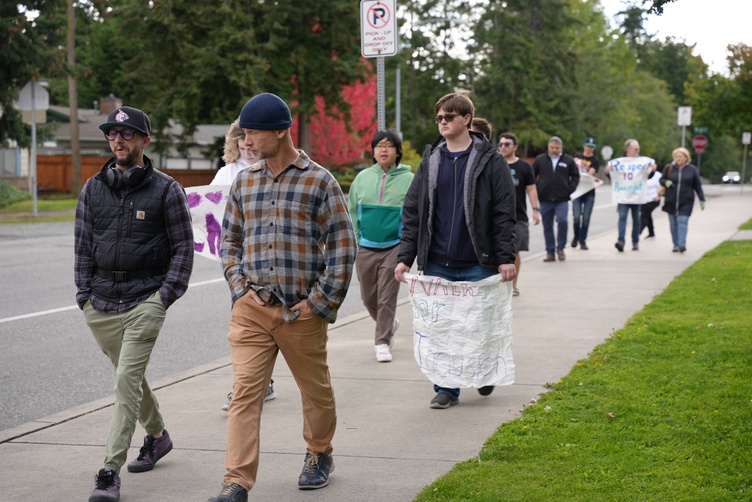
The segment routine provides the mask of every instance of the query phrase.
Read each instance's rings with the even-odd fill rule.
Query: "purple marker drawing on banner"
[[[213,192],[209,192],[205,194],[206,199],[207,199],[215,204],[219,204],[222,200],[223,196],[223,192],[221,190],[219,191]]]
[[[189,206],[189,208],[194,208],[198,206],[200,204],[202,196],[196,192],[192,192],[187,194],[187,199]]]
[[[207,237],[210,253],[215,256],[220,257],[221,226],[217,221],[214,216],[215,215],[210,214],[206,214],[206,221]]]
[[[194,251],[200,253],[203,251],[204,247],[205,244],[202,242],[195,242],[194,240]]]

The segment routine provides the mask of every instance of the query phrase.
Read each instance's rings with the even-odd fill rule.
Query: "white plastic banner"
[[[575,191],[570,195],[570,199],[573,200],[581,196],[590,191],[595,189],[603,184],[603,181],[589,174],[585,173],[580,173],[579,183]]]
[[[512,282],[501,283],[499,274],[477,282],[453,282],[437,277],[422,275],[404,274],[408,284],[409,297],[413,310],[414,342],[414,356],[420,368],[433,383],[446,388],[478,388],[489,385],[499,386],[514,384],[514,365],[512,353]]]
[[[611,176],[613,194],[612,201],[615,204],[643,204],[647,202],[646,191],[646,186],[647,180],[651,171],[651,166],[656,163],[652,158],[641,156],[639,157],[623,157],[611,160],[607,165],[611,167],[610,178]]]
[[[220,249],[222,226],[230,186],[206,185],[208,186],[189,187],[185,188],[192,219],[194,238],[194,250],[196,254],[217,261],[221,261],[220,254]]]

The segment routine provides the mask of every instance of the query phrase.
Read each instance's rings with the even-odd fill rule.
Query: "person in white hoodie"
[[[239,125],[239,119],[236,119],[231,125],[226,135],[225,140],[224,153],[222,158],[225,163],[223,167],[219,169],[210,185],[231,185],[238,173],[253,164],[255,160],[249,148],[244,145],[245,134]]]
[[[245,134],[239,124],[239,119],[236,119],[231,125],[226,135],[225,140],[223,159],[226,165],[219,169],[210,185],[219,185],[230,186],[233,182],[240,171],[249,167],[255,163],[255,159],[252,154],[250,148],[245,145]],[[272,378],[267,390],[265,401],[269,401],[276,398],[276,394],[273,386],[274,382]],[[232,392],[229,392],[225,402],[222,406],[222,410],[228,411],[232,398]]]

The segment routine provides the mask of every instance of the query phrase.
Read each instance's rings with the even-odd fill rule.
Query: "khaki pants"
[[[99,347],[111,361],[116,370],[115,403],[106,449],[104,467],[118,472],[125,462],[137,421],[141,424],[147,434],[153,435],[162,431],[164,427],[157,400],[144,377],[151,353],[165,318],[165,308],[157,292],[145,301],[135,307],[122,312],[97,312],[87,300],[83,309],[86,321]]]
[[[400,284],[394,277],[394,271],[398,263],[398,258],[399,245],[389,249],[377,251],[365,248],[359,247],[356,259],[356,269],[360,286],[362,300],[370,316],[376,321],[375,338],[375,345],[384,344],[389,344],[394,334],[393,327]]]
[[[230,344],[234,378],[232,397],[227,420],[227,444],[224,481],[237,483],[250,491],[255,483],[259,463],[260,421],[266,391],[271,378],[277,354],[281,351],[301,392],[304,418],[303,433],[308,452],[330,454],[333,449],[331,443],[336,427],[335,403],[327,361],[326,345],[328,324],[305,307],[294,322],[284,323],[280,305],[259,305],[246,293],[233,304],[228,340]]]

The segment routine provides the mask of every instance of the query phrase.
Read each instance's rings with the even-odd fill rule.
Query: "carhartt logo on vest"
[[[612,199],[614,204],[643,204],[647,202],[646,185],[652,166],[655,162],[652,158],[641,156],[639,157],[623,157],[609,161],[608,166],[612,167],[610,175],[612,183]]]

